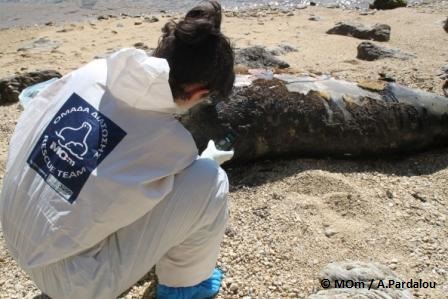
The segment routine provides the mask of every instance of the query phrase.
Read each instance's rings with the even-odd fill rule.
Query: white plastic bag
[[[59,79],[57,78],[52,78],[52,79],[32,85],[24,89],[19,95],[19,101],[21,105],[25,110],[27,106],[28,106],[31,100],[36,97],[37,94],[57,80]]]

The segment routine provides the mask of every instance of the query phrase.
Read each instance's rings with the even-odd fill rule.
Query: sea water
[[[86,17],[104,14],[118,14],[121,12],[133,14],[158,14],[161,12],[185,12],[200,2],[196,0],[186,0],[182,1],[174,0],[78,0],[0,0],[0,28],[21,25],[41,24],[50,21],[75,21]],[[234,10],[250,8],[269,5],[270,6],[287,9],[295,6],[309,4],[313,1],[317,5],[357,9],[365,9],[375,0],[261,0],[221,0],[220,3],[225,9]],[[423,0],[408,0],[408,3],[420,2]]]

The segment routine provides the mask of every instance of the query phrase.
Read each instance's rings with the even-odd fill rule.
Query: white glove
[[[222,151],[217,149],[213,140],[209,140],[207,147],[202,153],[199,158],[207,158],[211,159],[215,161],[220,165],[229,160],[233,158],[234,152],[233,150],[227,151]]]

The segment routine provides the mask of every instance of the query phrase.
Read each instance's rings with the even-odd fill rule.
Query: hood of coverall
[[[184,113],[185,111],[177,106],[174,101],[170,87],[168,82],[170,69],[168,63],[165,59],[148,56],[144,50],[127,48],[114,53],[107,58],[107,80],[106,85],[114,97],[125,102],[129,105],[138,109],[170,113]]]

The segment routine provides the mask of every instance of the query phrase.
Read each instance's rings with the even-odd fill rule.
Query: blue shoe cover
[[[223,274],[219,269],[215,268],[211,277],[198,284],[194,286],[188,287],[169,287],[161,284],[157,285],[156,294],[156,299],[204,299],[213,298],[219,291]]]

